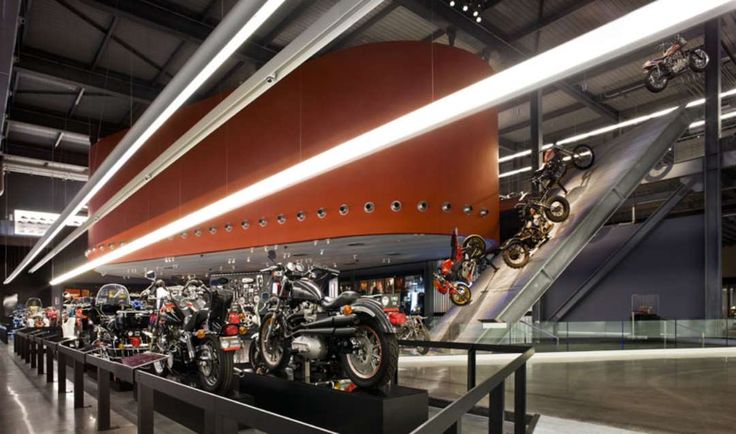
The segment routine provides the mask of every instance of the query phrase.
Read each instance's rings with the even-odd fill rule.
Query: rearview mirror
[[[145,273],[145,278],[149,280],[154,281],[156,280],[156,273],[154,270],[150,270]]]
[[[275,262],[276,258],[276,254],[275,250],[269,250],[267,256],[268,254],[268,258],[271,262]]]

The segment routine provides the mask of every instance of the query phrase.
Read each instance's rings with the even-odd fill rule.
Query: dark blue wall
[[[562,321],[612,321],[630,318],[632,294],[659,295],[659,315],[667,319],[695,319],[703,317],[704,307],[703,285],[704,275],[703,219],[702,215],[666,219],[585,298],[565,317]],[[631,235],[638,225],[609,226],[602,229],[591,242],[553,285],[542,299],[542,318],[546,319],[606,259]]]

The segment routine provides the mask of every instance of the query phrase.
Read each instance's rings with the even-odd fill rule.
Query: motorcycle
[[[424,323],[425,317],[414,315],[407,316],[403,314],[403,320],[397,320],[399,329],[397,333],[398,339],[403,340],[426,341],[431,341],[431,336]],[[418,346],[414,349],[421,355],[426,355],[429,351],[429,347]]]
[[[565,197],[558,195],[552,195],[550,190],[548,190],[540,195],[532,195],[526,192],[522,193],[521,197],[515,206],[518,209],[523,221],[527,218],[532,208],[538,213],[542,213],[547,220],[556,223],[560,223],[564,221],[569,217],[570,209],[570,205]]]
[[[594,152],[590,146],[583,144],[579,144],[571,150],[555,145],[543,152],[543,164],[541,168],[535,172],[532,178],[532,184],[533,188],[536,192],[544,194],[556,187],[560,188],[567,195],[567,190],[560,182],[567,172],[569,163],[580,170],[587,170],[594,164],[595,158]]]
[[[36,297],[31,297],[26,300],[25,304],[26,324],[27,327],[33,327],[37,328],[44,327],[43,320],[45,317],[42,310],[42,303],[40,299]]]
[[[102,286],[97,294],[94,309],[99,322],[95,327],[96,338],[92,345],[98,347],[103,355],[112,360],[117,360],[150,350],[152,335],[148,328],[152,311],[138,308],[135,304],[125,286],[117,284],[108,284]]]
[[[167,359],[153,363],[152,368],[155,375],[166,376],[171,372],[181,374],[196,373],[198,385],[206,392],[224,394],[231,389],[234,377],[234,361],[233,352],[238,351],[241,347],[237,320],[228,318],[228,308],[232,302],[232,292],[226,291],[212,290],[198,280],[190,280],[181,288],[166,288],[163,282],[153,276],[157,309],[150,319],[153,326],[151,351],[169,356]]]
[[[449,294],[451,302],[458,306],[464,306],[471,302],[472,296],[470,285],[475,279],[478,261],[486,255],[486,242],[480,235],[470,235],[464,239],[462,244],[459,243],[457,227],[455,228],[451,238],[451,256],[441,263],[439,273],[434,272],[434,287],[442,294]]]
[[[539,248],[549,240],[549,233],[554,224],[546,220],[543,214],[536,212],[534,208],[527,209],[526,220],[523,227],[520,232],[510,239],[505,242],[501,249],[504,262],[510,267],[515,269],[522,268],[529,262],[531,253]]]
[[[679,35],[660,56],[649,60],[644,63],[643,68],[646,74],[644,83],[646,88],[653,93],[657,93],[662,91],[667,87],[669,80],[685,72],[688,67],[694,72],[699,73],[703,72],[706,68],[709,62],[709,58],[706,52],[701,48],[697,48],[691,51],[685,48],[687,41]]]
[[[398,362],[398,345],[396,335],[379,302],[361,297],[355,291],[345,291],[335,298],[323,296],[323,291],[330,279],[339,275],[339,271],[325,267],[315,266],[308,270],[303,263],[291,263],[277,264],[260,271],[271,273],[278,288],[278,295],[269,299],[268,312],[262,319],[257,339],[258,348],[256,357],[260,366],[266,371],[280,373],[292,362],[290,368],[300,365],[306,367],[312,364],[316,369],[316,375],[331,380],[344,373],[357,387],[374,388],[384,385],[394,376]],[[270,251],[269,257],[273,262],[276,253]]]

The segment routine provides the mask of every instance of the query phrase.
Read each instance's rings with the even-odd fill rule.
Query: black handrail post
[[[57,365],[58,391],[58,394],[66,394],[66,375],[67,365],[66,358],[65,354],[61,351],[57,351],[57,358],[58,356]]]
[[[55,344],[51,343],[47,343],[46,348],[46,382],[51,384],[54,380],[53,366],[54,362],[54,348]]]
[[[30,339],[30,350],[29,354],[30,360],[27,360],[27,362],[30,361],[31,367],[32,369],[36,368],[36,363],[37,359],[36,354],[36,345],[35,338]]]
[[[110,372],[97,366],[97,428],[99,432],[110,428]]]
[[[217,416],[214,409],[210,409],[204,408],[204,434],[216,434],[216,427],[217,421],[216,423]]]
[[[467,353],[467,390],[470,390],[476,386],[476,348],[470,348]]]
[[[514,377],[514,434],[525,434],[526,430],[526,362],[516,370]]]
[[[154,434],[154,392],[152,388],[136,381],[138,434]]]
[[[37,357],[37,375],[44,375],[44,357],[45,351],[42,338],[36,338],[37,351],[36,349]]]
[[[217,420],[217,425],[215,431],[219,434],[238,434],[238,423],[232,419],[222,415],[218,415]]]
[[[488,421],[489,425],[489,434],[503,434],[504,408],[505,381],[503,381],[492,390],[489,397],[490,399],[490,408]]]
[[[74,366],[74,408],[80,408],[84,407],[84,361],[74,360],[73,364]]]

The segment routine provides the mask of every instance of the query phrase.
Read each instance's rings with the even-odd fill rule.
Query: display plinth
[[[358,390],[351,392],[345,392],[295,381],[290,381],[276,377],[252,374],[245,374],[240,380],[240,393],[252,396],[256,406],[282,415],[333,431],[360,434],[364,433],[369,434],[389,433],[394,434],[409,433],[428,419],[428,391],[398,386],[389,386],[381,390]]]

